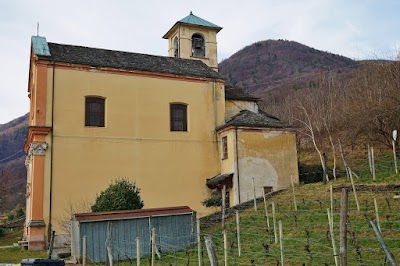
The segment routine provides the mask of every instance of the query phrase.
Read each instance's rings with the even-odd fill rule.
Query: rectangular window
[[[222,159],[227,159],[228,157],[228,151],[227,140],[227,136],[223,136],[222,139]]]
[[[170,104],[170,130],[173,131],[187,131],[187,105],[183,104]]]
[[[86,97],[85,100],[85,126],[102,127],[106,126],[105,125],[105,100],[104,98],[96,97]]]
[[[262,187],[264,188],[264,193],[265,195],[272,192],[273,191],[273,187],[271,186],[266,186]]]

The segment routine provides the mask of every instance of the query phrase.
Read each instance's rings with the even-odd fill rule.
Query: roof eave
[[[173,31],[174,31],[177,26],[180,25],[194,26],[202,28],[212,29],[216,30],[216,34],[217,33],[223,29],[222,27],[212,27],[201,25],[186,23],[178,21],[172,26],[162,38],[164,39],[168,39]]]
[[[291,125],[279,127],[278,126],[274,126],[256,125],[250,125],[242,123],[238,123],[230,124],[229,123],[221,125],[215,128],[217,132],[231,127],[232,128],[249,128],[255,129],[253,128],[264,129],[272,129],[288,131],[295,131],[297,127]]]
[[[262,99],[261,98],[251,97],[226,97],[225,95],[225,99],[230,100],[245,101],[258,102]]]

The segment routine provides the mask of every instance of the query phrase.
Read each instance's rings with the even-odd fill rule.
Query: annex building
[[[163,37],[168,41],[168,57],[53,43],[40,36],[32,36],[28,92],[30,103],[29,129],[25,146],[27,171],[26,218],[25,237],[29,244],[29,249],[42,249],[48,244],[49,232],[54,230],[60,241],[67,234],[61,224],[71,217],[67,210],[80,202],[92,203],[97,194],[108,187],[112,180],[123,176],[133,180],[140,189],[145,208],[169,207],[186,205],[198,212],[198,217],[210,213],[200,202],[209,197],[213,189],[219,189],[226,185],[228,204],[232,206],[252,199],[254,181],[257,197],[268,191],[289,187],[291,174],[298,183],[298,171],[295,133],[290,125],[258,109],[258,98],[249,95],[242,89],[229,86],[218,73],[217,46],[217,33],[223,28],[191,14],[176,23]]]

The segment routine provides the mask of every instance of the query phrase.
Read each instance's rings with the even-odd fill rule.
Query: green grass
[[[0,237],[0,246],[6,246],[13,245],[13,243],[17,243],[22,236],[23,232],[22,229],[20,229],[14,230],[10,232],[8,229],[4,229],[5,234],[4,235],[3,237]]]
[[[31,258],[46,258],[47,256],[47,252],[45,251],[31,251],[23,250],[19,247],[14,247],[16,248],[10,248],[0,249],[0,263],[20,263],[22,259]]]
[[[24,250],[20,247],[14,247],[12,248],[0,248],[0,263],[20,263],[22,259],[29,258],[47,258],[47,251],[30,251]],[[17,243],[23,234],[22,229],[18,229],[11,232],[6,230],[4,237],[0,237],[0,246],[9,246],[14,244],[12,243]]]
[[[334,265],[334,258],[328,224],[327,210],[330,206],[329,184],[315,183],[296,187],[297,213],[294,209],[292,190],[288,190],[268,200],[271,229],[267,227],[264,208],[264,204],[258,204],[257,212],[251,208],[240,212],[241,256],[238,257],[236,231],[236,222],[234,217],[227,220],[229,265],[276,265],[280,259],[280,252],[279,243],[275,243],[272,224],[271,201],[276,204],[276,224],[281,220],[283,229],[284,261],[286,265]],[[400,200],[392,197],[399,192],[388,191],[374,192],[358,191],[357,194],[360,207],[360,212],[357,209],[353,192],[350,189],[349,194],[348,260],[348,265],[359,265],[361,260],[364,265],[383,265],[385,258],[384,254],[367,219],[375,219],[375,215],[373,199],[377,198],[382,233],[387,245],[396,258],[400,259]],[[190,258],[189,265],[197,265],[197,247],[195,246],[183,252],[165,255],[163,261],[158,261],[156,265],[186,265]],[[209,227],[202,229],[202,234],[212,235],[219,262],[223,264],[223,240],[221,224],[209,224]],[[388,184],[400,184],[400,175],[386,176],[377,174],[377,180],[373,182],[371,177],[366,174],[354,180],[356,184],[367,184],[371,186],[382,186]],[[337,253],[339,252],[339,214],[341,189],[336,189],[334,193],[334,230]],[[350,186],[350,182],[344,178],[333,182],[334,187],[343,185]],[[204,257],[205,265],[209,265],[208,256],[204,250]]]

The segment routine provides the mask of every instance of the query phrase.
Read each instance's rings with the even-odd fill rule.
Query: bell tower
[[[216,34],[223,28],[212,23],[194,15],[191,11],[190,14],[184,18],[176,22],[172,28],[163,36],[164,39],[168,39],[168,47],[169,45],[168,53],[170,57],[173,57],[189,59],[200,60],[216,71],[218,71],[217,46]]]

